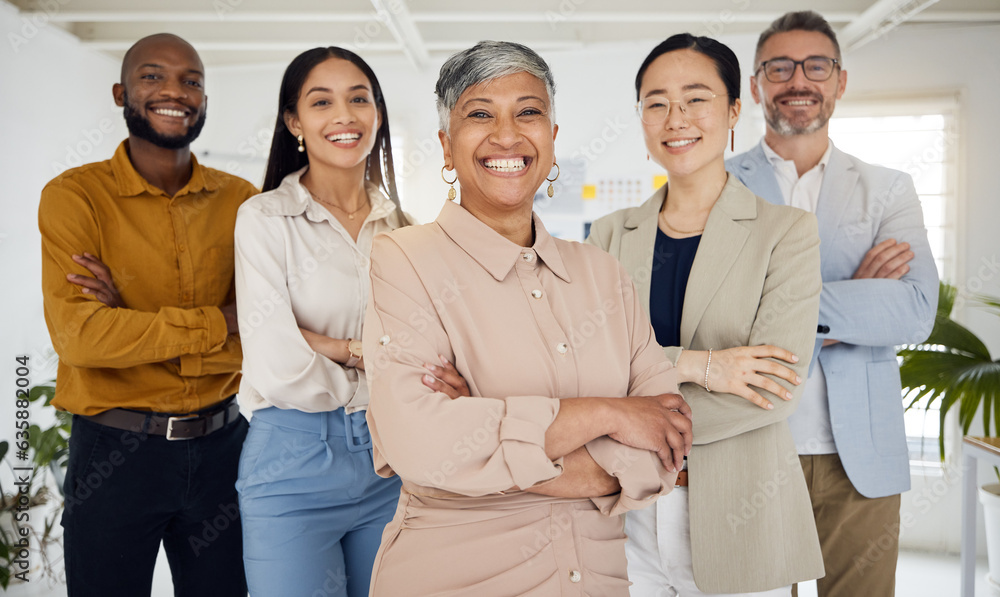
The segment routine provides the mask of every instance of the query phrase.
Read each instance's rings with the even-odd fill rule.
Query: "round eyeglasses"
[[[767,80],[773,83],[782,83],[791,80],[797,67],[801,65],[803,73],[806,79],[816,82],[822,82],[827,80],[832,76],[835,67],[839,67],[839,61],[833,58],[823,57],[810,57],[801,61],[797,61],[785,58],[777,58],[762,62],[757,72],[763,71]]]
[[[654,126],[662,125],[668,117],[672,106],[676,106],[687,119],[694,120],[702,119],[710,115],[712,102],[718,95],[706,90],[695,90],[682,95],[680,99],[671,100],[663,96],[654,95],[643,98],[637,105],[637,111],[642,122],[647,125]]]

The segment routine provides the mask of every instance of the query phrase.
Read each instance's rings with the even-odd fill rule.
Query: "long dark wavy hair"
[[[297,56],[285,70],[280,88],[278,111],[262,191],[267,192],[278,187],[285,176],[308,165],[307,153],[298,151],[297,140],[287,128],[284,118],[286,113],[295,114],[298,101],[303,87],[311,71],[318,65],[331,58],[343,59],[355,65],[365,74],[371,85],[375,104],[381,118],[381,124],[376,133],[375,143],[366,163],[365,179],[383,190],[395,205],[400,224],[405,225],[407,220],[403,215],[396,187],[391,147],[391,139],[387,109],[379,81],[369,65],[358,55],[351,51],[339,47],[331,46],[310,49]]]

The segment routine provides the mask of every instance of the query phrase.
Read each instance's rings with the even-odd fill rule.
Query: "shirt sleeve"
[[[677,472],[669,472],[663,466],[659,456],[652,452],[624,445],[605,436],[587,443],[586,448],[595,462],[609,474],[617,478],[621,487],[621,493],[590,499],[603,513],[610,516],[647,507],[658,497],[672,490],[677,476]],[[619,283],[632,347],[628,396],[652,396],[668,393],[678,393],[676,371],[657,343],[654,332],[632,281],[624,269],[619,265]]]
[[[101,259],[99,225],[83,191],[64,181],[58,184],[48,184],[42,192],[39,208],[39,227],[42,239],[42,278],[44,310],[54,348],[64,362],[75,367],[125,368],[143,364],[160,362],[184,355],[219,352],[225,344],[228,336],[223,314],[217,306],[183,308],[163,306],[154,312],[108,307],[66,279],[67,274],[93,275],[72,260],[72,255],[88,252]]]
[[[179,373],[182,377],[196,377],[237,372],[242,370],[242,347],[239,335],[230,334],[221,349],[215,352],[195,354],[186,354],[179,357],[180,364]]]
[[[890,238],[902,243],[909,243],[914,256],[909,263],[909,271],[899,280],[881,279],[841,280],[824,282],[820,303],[819,322],[829,328],[829,332],[818,335],[820,339],[835,339],[845,343],[872,346],[887,346],[918,343],[927,339],[934,325],[938,295],[938,274],[929,245],[920,202],[910,176],[900,171],[884,195],[884,204],[877,205],[881,217],[872,247]]]
[[[799,356],[799,362],[792,364],[780,363],[793,369],[802,379],[806,379],[815,339],[821,287],[819,240],[817,222],[814,214],[802,212],[799,218],[788,228],[771,253],[759,306],[749,334],[747,346],[768,345],[780,346]],[[706,444],[725,439],[787,419],[797,407],[805,384],[790,388],[794,399],[786,400],[759,388],[759,392],[774,405],[772,410],[763,409],[733,394],[707,391],[699,384],[689,383],[683,386],[683,394],[693,410],[694,444]],[[786,381],[767,375],[784,387]]]
[[[375,466],[379,475],[388,476],[394,472],[407,481],[463,495],[475,496],[528,487],[557,477],[561,472],[561,460],[551,461],[544,452],[544,436],[559,410],[559,399],[542,396],[462,397],[453,400],[422,385],[423,363],[437,363],[439,354],[454,360],[453,346],[476,339],[448,335],[433,305],[434,283],[422,281],[401,248],[391,236],[377,236],[372,248],[371,293],[363,334],[371,399],[367,417],[373,438]]]
[[[269,403],[280,408],[293,408],[307,412],[320,412],[334,410],[351,402],[366,404],[367,387],[358,369],[346,367],[314,351],[302,335],[290,302],[284,235],[279,225],[283,218],[268,216],[248,205],[238,211],[235,233],[235,272],[237,307],[242,345],[244,380]]]

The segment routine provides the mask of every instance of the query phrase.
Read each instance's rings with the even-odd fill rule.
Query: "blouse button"
[[[580,572],[576,570],[571,570],[569,573],[569,580],[573,583],[578,583],[582,580],[582,576]]]
[[[541,290],[537,289],[536,289],[532,291],[531,292],[531,296],[536,299],[538,299],[542,298],[543,294]]]
[[[526,252],[522,253],[522,259],[526,262],[532,262],[534,259],[534,254],[531,252]]]
[[[557,352],[561,354],[566,354],[568,351],[568,345],[565,343],[559,343],[556,347]]]
[[[390,341],[390,339],[389,335],[382,335],[384,336],[380,337],[378,341],[380,345],[384,346],[388,344]]]

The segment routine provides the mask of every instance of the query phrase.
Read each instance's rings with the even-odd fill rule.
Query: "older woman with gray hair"
[[[628,596],[622,512],[647,506],[670,489],[691,443],[689,409],[677,393],[676,374],[658,346],[630,279],[614,259],[595,247],[553,239],[532,209],[533,197],[554,166],[553,78],[546,63],[529,48],[509,42],[483,42],[448,59],[441,69],[437,89],[445,172],[453,171],[461,189],[461,204],[447,200],[435,223],[401,229],[375,239],[372,251],[372,291],[363,334],[371,398],[368,416],[378,474],[399,475],[404,483],[395,517],[386,528],[373,570],[373,596],[424,595],[599,595]]]

